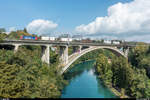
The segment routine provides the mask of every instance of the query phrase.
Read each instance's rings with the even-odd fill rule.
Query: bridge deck
[[[63,46],[67,45],[74,46],[80,46],[78,45],[85,46],[111,46],[124,47],[122,46],[133,47],[137,45],[125,44],[127,43],[119,44],[113,44],[99,43],[88,43],[74,42],[65,42],[53,41],[35,40],[37,41],[33,40],[4,40],[4,41],[0,43],[0,44],[7,45],[17,44],[24,45],[46,45],[59,46]]]

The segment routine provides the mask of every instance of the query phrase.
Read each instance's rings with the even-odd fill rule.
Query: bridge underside
[[[12,50],[16,47],[15,46],[11,45],[0,45],[0,49]]]

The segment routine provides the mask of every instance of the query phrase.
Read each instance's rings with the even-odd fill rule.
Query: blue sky
[[[0,18],[0,27],[3,27],[7,29],[11,27],[16,27],[17,29],[21,29],[27,26],[27,24],[31,22],[33,20],[38,19],[51,20],[58,24],[58,26],[57,30],[60,31],[70,31],[74,30],[75,27],[83,23],[86,24],[87,24],[95,19],[96,17],[101,16],[106,16],[107,14],[107,8],[110,6],[119,2],[121,2],[123,3],[131,1],[132,0],[0,0],[0,5],[1,3],[0,10],[1,13]]]
[[[62,32],[66,33],[70,31],[70,34],[79,33],[84,35],[84,36],[96,38],[120,39],[122,39],[132,41],[137,41],[150,42],[150,10],[149,12],[150,6],[150,0],[0,0],[0,5],[1,3],[0,10],[0,28],[3,28],[2,27],[7,29],[7,31],[11,28],[12,30],[15,26],[16,29],[22,29],[26,27],[29,33],[34,33],[40,35],[45,35],[56,34]]]

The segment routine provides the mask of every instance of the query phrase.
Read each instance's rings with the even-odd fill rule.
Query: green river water
[[[94,61],[90,61],[84,62],[74,66],[67,71],[67,73],[65,73],[65,77],[68,81],[69,79],[69,84],[66,86],[62,92],[61,98],[118,98],[115,94],[111,92],[108,88],[104,86],[101,80],[97,78],[97,75],[95,74],[94,63],[96,61],[92,60]]]

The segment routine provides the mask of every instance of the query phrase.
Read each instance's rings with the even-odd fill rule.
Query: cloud
[[[107,11],[108,11],[108,15],[104,17],[98,17],[92,22],[86,25],[84,24],[81,25],[76,27],[75,30],[80,33],[95,34],[101,34],[105,33],[106,34],[110,33],[117,34],[124,34],[128,33],[132,34],[136,34],[136,32],[140,33],[141,34],[149,34],[150,30],[150,0],[136,0],[126,3],[120,3],[120,2],[116,4],[109,7]]]
[[[28,32],[34,34],[41,35],[46,34],[50,34],[53,30],[57,28],[58,24],[57,24],[52,21],[48,20],[36,19],[38,20],[33,20],[32,22],[27,25],[27,27],[26,27]]]

